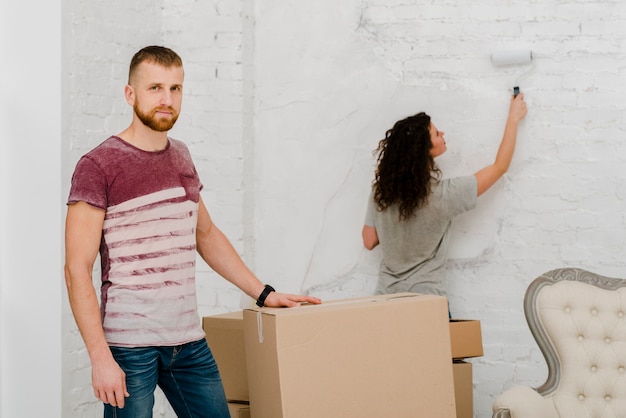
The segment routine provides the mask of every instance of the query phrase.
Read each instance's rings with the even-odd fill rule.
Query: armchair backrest
[[[552,401],[560,416],[569,418],[626,417],[626,280],[604,277],[578,268],[566,268],[547,272],[533,281],[527,289],[524,301],[525,314],[529,327],[545,358],[548,366],[548,377],[545,383],[535,390]]]

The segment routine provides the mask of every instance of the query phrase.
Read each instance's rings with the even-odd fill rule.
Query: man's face
[[[146,126],[156,131],[162,132],[169,131],[174,125],[180,113],[182,100],[182,88],[184,76],[183,68],[174,66],[167,68],[154,63],[143,62],[138,67],[131,83],[134,94],[133,109],[139,120]]]

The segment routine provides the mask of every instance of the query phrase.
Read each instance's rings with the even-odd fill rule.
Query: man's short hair
[[[132,58],[129,69],[128,82],[130,84],[138,66],[143,62],[154,63],[162,66],[166,68],[175,67],[183,67],[182,60],[178,54],[172,50],[168,48],[160,46],[147,46],[138,51]]]

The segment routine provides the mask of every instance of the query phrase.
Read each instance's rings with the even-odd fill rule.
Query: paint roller
[[[531,50],[504,50],[491,53],[491,61],[495,67],[505,67],[525,65],[532,63],[533,55]],[[515,97],[519,94],[519,86],[517,85],[520,79],[527,75],[533,68],[518,78],[513,89],[513,93]]]

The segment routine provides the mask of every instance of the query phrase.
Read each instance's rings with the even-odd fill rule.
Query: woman
[[[381,244],[382,258],[376,294],[411,292],[446,296],[445,266],[449,243],[449,228],[454,217],[475,207],[477,198],[493,185],[508,169],[514,152],[518,126],[528,111],[521,92],[517,97],[512,97],[503,136],[494,163],[481,169],[473,175],[441,180],[441,172],[433,160],[447,150],[443,132],[438,130],[427,114],[422,113],[399,120],[380,142],[376,151],[378,155],[376,170],[362,234],[364,246],[370,250]]]

